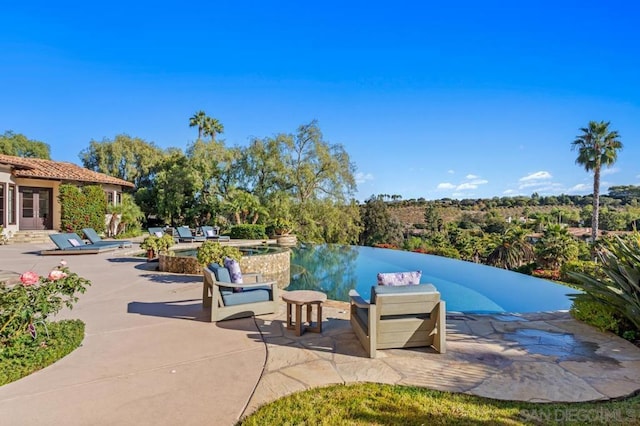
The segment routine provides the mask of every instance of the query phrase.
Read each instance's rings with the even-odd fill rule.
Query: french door
[[[52,229],[52,217],[51,213],[52,207],[52,192],[51,188],[20,187],[19,191],[20,197],[20,224],[19,228],[22,230],[29,230]]]

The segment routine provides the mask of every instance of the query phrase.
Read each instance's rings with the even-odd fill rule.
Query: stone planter
[[[295,246],[297,243],[297,239],[296,235],[281,235],[275,237],[277,244],[277,245],[287,247]]]

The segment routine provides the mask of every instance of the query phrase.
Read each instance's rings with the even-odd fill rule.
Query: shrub
[[[218,242],[210,241],[206,241],[197,249],[197,258],[199,263],[204,266],[212,263],[216,263],[220,265],[224,265],[224,258],[227,257],[234,259],[238,261],[241,259],[242,255],[241,251],[236,247],[223,245]]]
[[[601,331],[610,331],[619,335],[620,329],[621,321],[613,309],[584,295],[579,295],[574,298],[570,312],[573,317],[597,328]]]
[[[8,344],[0,347],[0,386],[19,379],[43,368],[62,358],[80,346],[84,336],[85,324],[79,320],[65,320],[57,322],[49,323],[45,329],[44,325],[38,324],[38,332],[35,339],[27,334],[13,340]]]
[[[154,235],[150,235],[145,238],[140,244],[140,248],[144,250],[151,250],[153,253],[155,255],[163,251],[167,251],[170,247],[174,245],[175,243],[174,237],[168,234],[164,234],[160,237]]]
[[[580,273],[602,279],[606,277],[601,270],[599,265],[592,261],[573,260],[566,263],[560,268],[560,279],[565,282],[573,284],[576,284],[580,281],[573,277],[568,273],[573,272]]]
[[[59,199],[61,206],[61,227],[63,231],[80,233],[81,229],[86,228],[92,228],[100,232],[105,229],[105,217],[107,206],[107,201],[104,192],[100,186],[96,185],[87,186],[80,188],[76,186],[68,184],[62,184],[59,189],[60,192]]]
[[[640,330],[640,239],[636,238],[628,243],[619,238],[612,241],[606,242],[604,249],[598,252],[598,256],[602,263],[601,268],[604,278],[598,274],[594,275],[576,272],[569,272],[568,275],[576,280],[576,285],[584,291],[587,297],[608,307],[632,323],[636,330]]]
[[[7,346],[14,340],[28,334],[34,337],[37,323],[45,324],[49,317],[58,313],[65,306],[71,309],[78,299],[76,294],[85,292],[87,287],[91,284],[90,281],[71,272],[66,266],[66,262],[62,261],[58,267],[50,272],[47,277],[41,277],[34,272],[28,271],[19,276],[21,283],[11,286],[4,283],[0,283],[0,346]]]
[[[236,239],[254,239],[258,240],[267,238],[265,225],[261,224],[240,224],[232,227],[230,231],[230,237]]]

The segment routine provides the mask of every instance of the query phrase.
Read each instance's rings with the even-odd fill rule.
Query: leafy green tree
[[[578,244],[575,240],[569,233],[567,228],[560,224],[551,224],[546,227],[541,238],[536,242],[535,251],[537,262],[540,266],[546,269],[552,269],[557,270],[565,263],[569,261],[577,260],[579,252]]]
[[[2,135],[0,135],[0,154],[22,157],[35,158],[50,159],[50,146],[43,142],[28,139],[25,135],[8,130]]]
[[[578,150],[578,156],[575,163],[583,166],[587,172],[593,171],[594,175],[593,186],[593,200],[592,231],[591,233],[592,241],[596,241],[599,219],[600,180],[602,167],[608,167],[616,162],[618,153],[623,147],[622,143],[619,139],[620,135],[617,131],[609,129],[610,122],[602,122],[590,121],[587,127],[579,129],[583,133],[575,138],[572,144],[572,148]]]
[[[439,209],[433,204],[428,204],[425,210],[424,217],[427,231],[432,232],[441,232],[444,226],[443,219]]]
[[[402,243],[403,236],[402,231],[402,225],[389,213],[387,205],[380,197],[371,196],[360,208],[361,220],[363,229],[359,241],[360,245],[372,246],[376,244],[384,243],[391,244],[398,246]]]
[[[487,258],[487,263],[493,266],[501,267],[505,269],[514,269],[522,265],[531,261],[535,258],[533,247],[527,239],[527,230],[517,226],[509,227],[502,235],[495,237],[496,245]]]
[[[298,203],[292,203],[292,217],[295,222],[294,226],[301,241],[316,243],[356,244],[361,230],[359,207],[353,199],[349,204],[340,203],[327,199],[315,199],[302,204]]]
[[[636,200],[640,199],[640,186],[628,185],[621,185],[619,186],[613,186],[609,187],[608,192],[609,197],[619,199],[626,203],[630,203],[632,200]]]
[[[227,193],[222,204],[223,211],[233,217],[235,224],[245,224],[247,223],[256,224],[261,216],[267,216],[268,214],[265,208],[256,196],[243,190],[236,189]]]
[[[178,224],[182,225],[186,221],[188,212],[192,211],[196,198],[196,194],[202,191],[202,182],[197,171],[191,164],[188,158],[179,150],[175,150],[171,154],[161,165],[154,182],[153,191],[153,195],[156,201],[156,207],[158,215],[173,226]]]
[[[498,211],[494,210],[490,210],[485,214],[484,221],[485,222],[482,228],[483,231],[489,233],[494,233],[499,234],[504,233],[507,228],[507,224],[506,220]]]
[[[147,142],[142,139],[124,134],[119,134],[112,140],[104,139],[100,142],[92,140],[88,148],[82,151],[79,155],[84,167],[94,171],[103,173],[134,183],[136,188],[149,187],[154,179],[155,173],[165,156],[164,151],[151,142]]]
[[[285,166],[285,175],[288,189],[301,205],[312,199],[328,199],[340,202],[345,202],[353,196],[356,187],[354,175],[355,167],[351,162],[349,156],[341,144],[329,144],[324,139],[315,119],[309,124],[300,126],[296,135],[287,135],[280,140],[285,146],[283,161]]]

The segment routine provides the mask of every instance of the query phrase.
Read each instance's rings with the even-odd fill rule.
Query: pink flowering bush
[[[32,271],[27,271],[20,275],[20,282],[14,285],[0,284],[0,350],[13,340],[28,333],[34,338],[36,334],[36,326],[40,324],[44,325],[49,317],[56,314],[65,306],[71,309],[78,299],[76,294],[85,292],[87,287],[91,284],[90,281],[70,271],[64,260],[46,276],[40,276]]]

